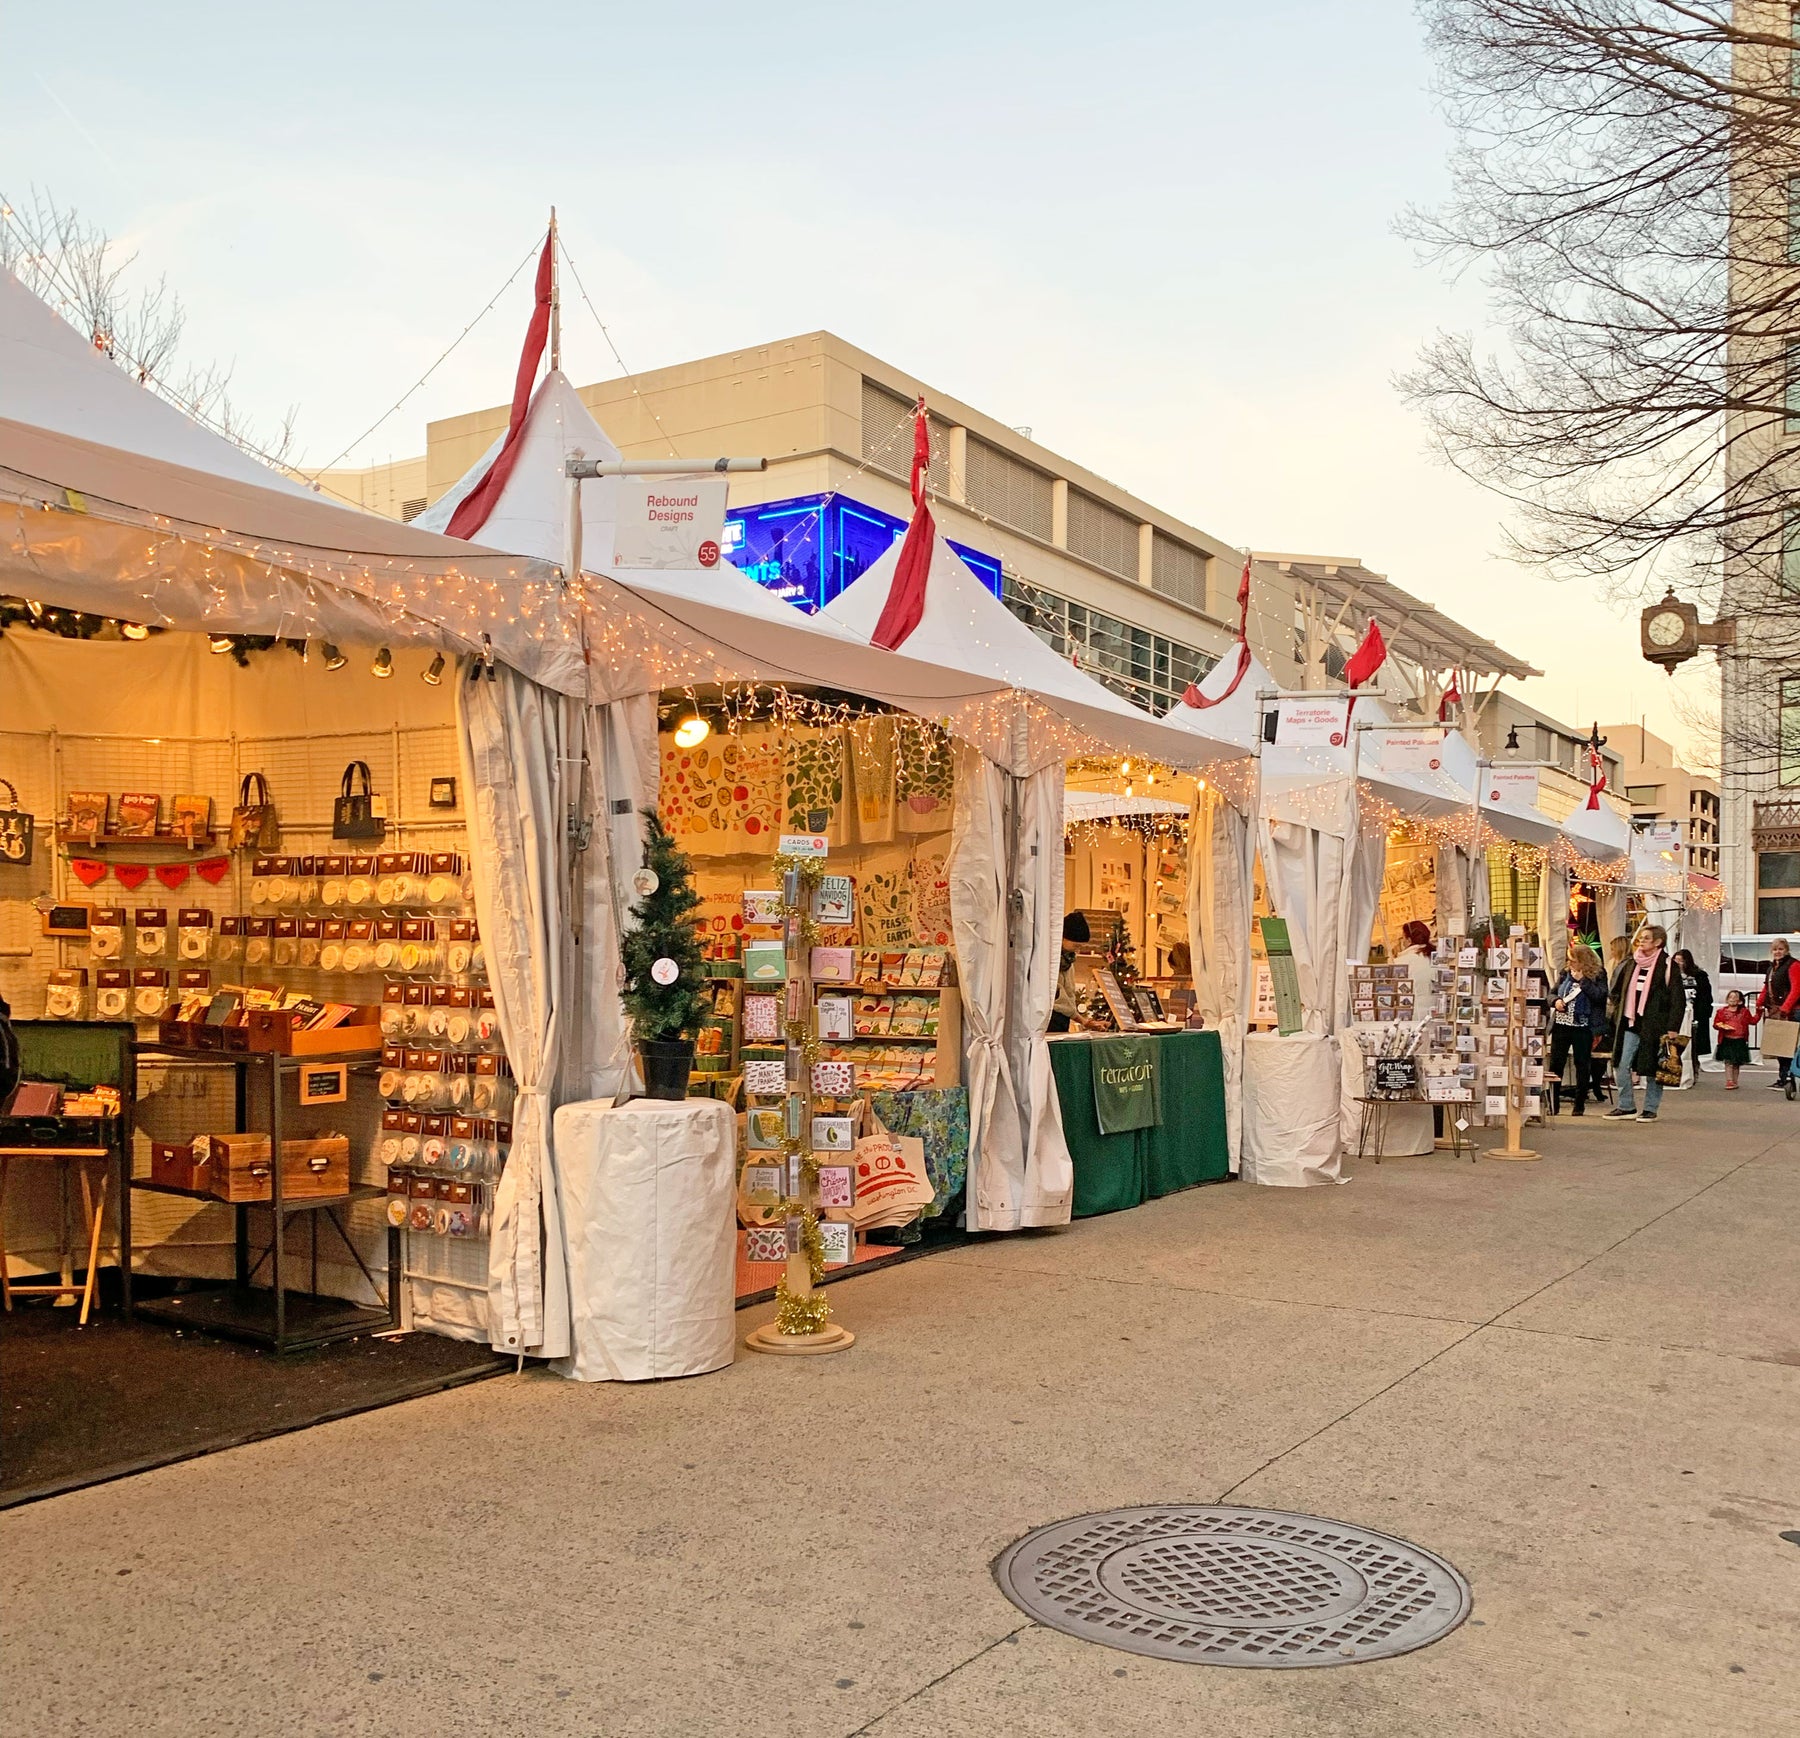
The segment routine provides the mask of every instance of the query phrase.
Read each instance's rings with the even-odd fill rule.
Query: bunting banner
[[[1239,621],[1236,646],[1236,668],[1225,688],[1216,695],[1208,697],[1202,694],[1197,684],[1190,682],[1182,697],[1183,704],[1200,711],[1216,706],[1231,697],[1241,683],[1250,666],[1251,656],[1247,641],[1247,622],[1251,584],[1251,558],[1246,556],[1238,590]]]
[[[923,616],[928,573],[936,535],[935,523],[925,500],[925,481],[930,461],[929,432],[924,398],[920,394],[915,409],[914,449],[911,472],[911,491],[914,509],[884,606],[871,637],[873,645],[890,650],[898,649],[917,627]]]
[[[501,448],[489,470],[458,505],[445,528],[450,536],[472,539],[493,512],[517,461],[521,436],[538,369],[546,346],[551,312],[555,238],[554,229],[547,236],[536,273],[535,302],[519,364],[507,430]]]

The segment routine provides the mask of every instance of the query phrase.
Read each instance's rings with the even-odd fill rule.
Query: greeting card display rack
[[[786,1265],[778,1288],[776,1318],[745,1337],[748,1349],[779,1355],[825,1354],[850,1348],[855,1334],[832,1319],[824,1294],[815,1291],[815,1262],[822,1278],[823,1253],[818,1221],[817,1155],[811,1149],[813,1118],[812,1064],[819,1050],[810,969],[811,946],[816,932],[810,905],[820,875],[820,859],[784,856],[776,860],[782,874],[781,904],[786,976],[784,987],[783,1199],[778,1206],[785,1229]]]
[[[1505,1145],[1488,1149],[1485,1156],[1498,1160],[1531,1161],[1542,1155],[1519,1144],[1523,1125],[1529,1117],[1541,1114],[1544,1068],[1544,1019],[1548,1001],[1547,984],[1541,965],[1533,962],[1523,926],[1514,925],[1505,945],[1506,1026]]]

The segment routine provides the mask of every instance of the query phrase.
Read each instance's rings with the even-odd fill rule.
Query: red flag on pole
[[[1452,670],[1438,710],[1438,720],[1441,724],[1449,722],[1450,708],[1454,705],[1461,705],[1463,697],[1460,690],[1458,673]]]
[[[1377,621],[1371,618],[1364,638],[1345,666],[1344,677],[1348,686],[1354,690],[1374,676],[1386,659],[1387,647]]]
[[[518,368],[508,427],[501,447],[488,471],[459,503],[446,528],[449,535],[472,539],[490,516],[517,461],[520,436],[549,331],[552,296],[554,231],[546,239],[536,273],[534,306]]]
[[[887,649],[898,649],[918,626],[924,611],[927,581],[935,536],[935,524],[926,501],[925,483],[930,459],[929,431],[923,395],[919,396],[915,410],[914,448],[911,472],[911,491],[914,509],[901,549],[888,594],[872,635],[872,644]]]
[[[1237,595],[1240,616],[1236,649],[1236,668],[1229,682],[1219,694],[1209,697],[1203,695],[1197,683],[1190,683],[1182,696],[1182,703],[1194,709],[1203,710],[1220,704],[1235,692],[1250,667],[1251,656],[1247,641],[1247,622],[1251,585],[1251,558],[1246,556]]]

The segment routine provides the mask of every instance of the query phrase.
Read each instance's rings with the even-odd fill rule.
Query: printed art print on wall
[[[668,829],[683,849],[694,855],[715,856],[753,852],[774,853],[783,819],[783,748],[781,736],[769,727],[752,727],[736,735],[718,734],[692,749],[681,749],[666,737],[662,745],[659,808]]]
[[[899,831],[906,833],[926,833],[944,830],[953,823],[955,749],[948,735],[927,722],[908,718],[899,721],[896,728],[895,809]]]
[[[789,738],[785,768],[784,810],[786,831],[825,835],[834,848],[849,844],[847,785],[847,733],[837,730],[820,732],[795,730]]]

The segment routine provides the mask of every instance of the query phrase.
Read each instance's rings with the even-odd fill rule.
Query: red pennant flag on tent
[[[1385,661],[1387,654],[1387,647],[1377,621],[1371,618],[1364,638],[1345,666],[1344,678],[1350,689],[1358,688],[1373,677]]]
[[[929,432],[924,400],[921,394],[916,402],[911,487],[914,508],[887,597],[871,638],[874,645],[887,649],[898,649],[917,627],[923,615],[928,574],[935,537],[935,524],[925,498],[925,481],[930,459]]]
[[[1246,556],[1237,596],[1240,617],[1237,638],[1235,671],[1227,684],[1219,694],[1210,697],[1203,695],[1195,682],[1189,684],[1182,697],[1182,703],[1194,709],[1203,710],[1220,704],[1235,692],[1250,667],[1251,656],[1247,641],[1247,622],[1251,585],[1251,558]]]
[[[1460,690],[1458,674],[1453,669],[1438,709],[1438,720],[1441,724],[1449,721],[1451,707],[1462,703],[1462,695]]]
[[[536,272],[535,303],[518,369],[507,431],[501,447],[488,471],[457,506],[446,528],[450,536],[472,539],[489,518],[516,463],[525,416],[547,340],[551,314],[555,236],[553,229],[546,239]]]

